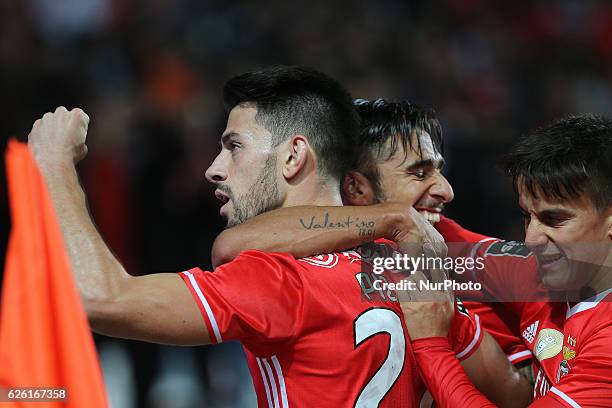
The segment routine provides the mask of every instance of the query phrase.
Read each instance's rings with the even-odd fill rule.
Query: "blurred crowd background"
[[[589,0],[499,2],[476,0],[283,1],[153,0],[11,0],[0,2],[0,139],[3,147],[8,136],[26,137],[35,119],[59,105],[83,108],[91,117],[88,141],[90,155],[79,167],[97,225],[127,269],[134,274],[182,270],[197,265],[210,269],[210,248],[222,225],[212,187],[205,182],[203,173],[219,150],[218,141],[226,120],[221,94],[224,81],[236,74],[275,63],[309,65],[338,78],[355,97],[407,99],[435,108],[443,124],[446,141],[447,176],[455,188],[455,199],[446,212],[475,231],[506,238],[521,239],[522,226],[511,187],[497,164],[509,145],[529,129],[569,113],[594,112],[611,115],[612,109],[612,3]],[[238,345],[231,344],[218,348],[179,349],[96,337],[113,407],[246,407],[255,405],[250,379]],[[2,246],[6,244],[9,222],[4,178],[0,192]]]

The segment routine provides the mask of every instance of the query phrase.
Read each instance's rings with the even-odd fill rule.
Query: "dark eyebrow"
[[[407,166],[407,170],[413,170],[425,167],[434,167],[437,169],[442,169],[444,166],[445,162],[443,158],[441,158],[437,160],[429,159],[425,159],[417,161]]]
[[[227,143],[229,139],[230,139],[234,137],[239,136],[239,133],[233,132],[229,132],[227,133],[222,135],[220,142],[221,145],[223,145]]]
[[[561,217],[572,218],[575,214],[571,211],[566,209],[560,208],[553,208],[551,209],[547,209],[542,211],[538,213],[538,218],[555,217]]]

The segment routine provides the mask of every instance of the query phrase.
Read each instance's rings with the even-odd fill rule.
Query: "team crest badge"
[[[559,366],[559,371],[557,371],[557,382],[561,381],[561,378],[569,374],[569,370],[572,368],[569,363],[572,358],[576,357],[576,350],[571,350],[568,346],[563,346],[563,360]]]
[[[571,368],[569,361],[574,358],[576,354],[575,350],[571,350],[568,346],[563,346],[563,356],[564,358],[560,364],[559,369],[557,375],[557,384],[562,377],[568,374]]]
[[[564,336],[560,331],[546,328],[541,330],[537,337],[534,349],[534,354],[539,361],[554,357],[562,351]]]

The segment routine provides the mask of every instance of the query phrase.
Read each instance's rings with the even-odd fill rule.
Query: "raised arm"
[[[207,344],[210,340],[207,330],[194,299],[178,274],[157,274],[140,277],[133,277],[127,273],[108,247],[97,230],[88,212],[85,194],[79,182],[75,164],[87,154],[87,148],[85,144],[89,118],[80,108],[69,111],[60,106],[54,113],[48,113],[35,122],[29,137],[28,144],[45,179],[62,232],[77,286],[93,329],[100,333],[112,336],[171,344]]]
[[[412,229],[415,210],[408,206],[395,203],[386,203],[370,206],[341,206],[331,207],[309,206],[282,208],[259,215],[239,225],[224,231],[217,237],[212,249],[212,259],[214,267],[233,260],[240,252],[250,249],[256,249],[266,252],[286,252],[298,257],[302,257],[342,250],[381,238],[395,240]]]

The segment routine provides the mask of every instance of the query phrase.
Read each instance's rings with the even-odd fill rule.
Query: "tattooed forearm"
[[[315,216],[300,218],[299,221],[302,227],[307,230],[316,229],[354,229],[358,232],[359,236],[375,236],[375,220],[360,219],[359,217],[353,218],[350,215],[342,218],[334,218],[330,217],[329,213],[325,213],[322,217],[319,218]]]

